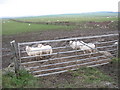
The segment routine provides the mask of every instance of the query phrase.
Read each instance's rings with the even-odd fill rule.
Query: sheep
[[[118,42],[113,43],[116,45],[118,45]]]
[[[40,49],[43,45],[42,44],[38,44],[37,48],[38,46]]]
[[[80,49],[80,45],[84,45],[82,44],[78,41],[70,41],[69,44],[72,49]]]
[[[46,45],[38,44],[38,47],[42,50],[42,54],[52,54],[53,51],[51,46],[50,45]]]
[[[86,50],[87,51],[90,51],[92,54],[92,49],[96,49],[94,48],[96,47],[95,44],[91,43],[86,43],[82,41],[79,42],[83,44],[81,46],[80,44],[80,49],[83,50],[84,54]],[[93,50],[93,51],[94,51],[95,50]]]
[[[106,56],[105,57],[109,59],[110,60],[112,60],[110,59],[114,57],[110,52],[106,51],[100,51],[98,52],[102,54]]]
[[[26,46],[26,51],[29,56],[34,56],[43,54],[42,53],[42,52],[41,48],[36,47],[32,47]]]
[[[85,55],[85,51],[90,51],[92,54],[92,49],[95,49],[96,45],[95,47],[95,44],[91,43],[86,43],[82,41],[70,41],[69,43],[71,48],[72,46],[72,49],[79,49],[83,51]]]
[[[113,22],[115,21],[110,21]]]

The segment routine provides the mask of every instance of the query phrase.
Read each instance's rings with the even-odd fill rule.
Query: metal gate
[[[117,46],[116,42],[118,42],[118,34],[111,34],[107,35],[101,35],[93,36],[81,37],[62,39],[54,40],[50,40],[40,41],[30,42],[18,43],[18,53],[19,63],[22,67],[23,66],[32,73],[35,77],[44,76],[60,73],[66,72],[69,70],[75,70],[83,66],[92,67],[107,64],[111,61],[111,58],[116,57],[117,53]],[[48,45],[52,46],[53,53],[51,54],[42,54],[41,58],[40,59],[40,55],[32,56],[28,56],[25,49],[26,46],[37,47],[38,44]],[[72,49],[69,44],[69,41],[72,41],[70,40],[75,41],[83,41],[86,43],[91,43],[95,44],[96,48],[95,47],[94,52],[85,52],[84,54],[83,50],[77,49]]]

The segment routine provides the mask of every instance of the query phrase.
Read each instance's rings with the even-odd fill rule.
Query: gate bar
[[[26,45],[36,43],[34,44],[39,43],[43,43],[52,42],[65,41],[71,40],[80,39],[93,38],[105,37],[110,36],[115,36],[119,34],[110,34],[108,35],[104,35],[92,36],[80,37],[74,38],[62,39],[56,40],[52,40],[40,41],[30,42],[18,43],[18,45]]]

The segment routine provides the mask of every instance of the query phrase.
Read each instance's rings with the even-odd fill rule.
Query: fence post
[[[118,40],[119,38],[118,43],[118,54],[117,58],[120,59],[120,18],[119,20],[120,16],[120,12],[119,14],[120,10],[120,2],[118,2],[118,35],[119,33]]]
[[[77,39],[75,39],[76,44],[75,48],[76,46],[76,56],[77,54]]]
[[[118,44],[118,59],[120,59],[120,31],[118,31],[119,33],[118,39],[119,37]]]
[[[15,40],[11,41],[10,44],[11,44],[14,56],[14,62],[15,68],[14,66],[15,70],[15,73],[18,78],[19,74],[19,60],[18,62],[19,59],[17,46]]]
[[[77,55],[77,39],[75,39],[76,44],[75,47],[75,51],[76,49],[75,55]],[[77,66],[78,61],[76,59],[76,68],[78,68],[78,64]]]

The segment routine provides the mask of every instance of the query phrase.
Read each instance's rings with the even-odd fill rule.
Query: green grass
[[[0,70],[0,89],[2,86],[2,70]]]
[[[64,83],[59,85],[59,87],[70,88],[86,88],[93,87],[91,88],[97,87],[101,87],[102,88],[103,87],[104,88],[109,86],[102,85],[101,82],[106,82],[115,83],[111,77],[107,75],[106,75],[96,68],[88,68],[82,67],[84,68],[81,68],[75,71],[69,71],[69,73],[74,77],[70,78],[72,82],[73,83],[68,82],[70,83],[66,82],[64,82]],[[88,86],[90,87],[87,87]]]
[[[49,15],[43,16],[29,17],[21,18],[17,18],[18,20],[29,21],[37,22],[41,21],[45,22],[43,21],[51,21],[51,22],[59,20],[62,21],[78,22],[89,21],[106,21],[115,20],[119,19],[115,16],[117,16],[117,13],[84,13],[80,14],[75,14],[61,15]],[[112,16],[110,18],[106,18],[109,16]]]
[[[3,88],[48,88],[52,87],[57,88],[84,88],[88,86],[92,87],[92,88],[97,86],[100,87],[108,87],[101,84],[102,82],[106,82],[115,83],[111,77],[107,75],[106,75],[98,69],[96,68],[88,68],[82,67],[84,68],[81,68],[75,71],[69,71],[65,73],[64,73],[59,79],[57,75],[49,76],[45,78],[43,77],[36,78],[31,75],[26,71],[22,70],[20,72],[20,76],[17,78],[14,73],[10,72],[9,72],[4,75],[3,76]],[[70,74],[70,78],[69,76]]]
[[[19,74],[20,72],[20,76],[17,78],[15,74],[16,73],[10,72],[8,72],[4,75],[3,76],[2,82],[3,80],[2,85],[3,83],[3,88],[24,88],[22,87],[27,88],[33,88],[37,87],[35,88],[40,87],[40,84],[39,84],[37,79],[39,79],[34,77],[26,71],[24,70],[20,70]]]
[[[80,76],[84,78],[84,82],[92,83],[102,81],[112,81],[112,79],[108,76],[104,74],[99,70],[96,68],[83,68],[85,67],[78,69],[77,71],[73,71],[72,75],[75,77],[78,76]]]
[[[31,24],[29,27],[28,23],[21,23],[13,21],[9,21],[11,22],[7,22],[3,24],[2,32],[3,30],[2,34],[5,35],[17,34],[21,33],[25,32],[23,33],[27,32],[31,32],[32,30],[32,32],[46,30],[50,30],[63,29],[64,28],[65,29],[69,29],[72,27],[68,27],[57,25],[50,25],[36,24]]]
[[[113,58],[112,61],[114,63],[119,63],[120,61],[120,57],[119,59],[117,58]]]
[[[72,17],[68,16],[69,17],[54,17],[46,18],[48,17],[44,18],[39,17],[41,18],[37,17],[39,18],[31,18],[17,19],[19,20],[26,21],[39,22],[46,22],[44,21],[49,22],[47,21],[52,22],[54,22],[58,20],[60,21],[64,21],[75,22],[80,22],[93,21],[101,22],[104,21],[117,20],[117,18],[115,17],[109,17],[111,18],[103,17],[96,17],[92,16],[94,17],[90,16],[92,17],[88,16],[70,16]]]
[[[63,81],[63,83],[58,84],[57,87],[72,88],[94,88],[98,87],[101,88],[99,87],[104,88],[109,86],[105,86],[104,83],[106,82],[115,83],[111,77],[107,75],[106,75],[98,69],[96,68],[89,68],[84,67],[80,68],[78,70],[74,71],[68,71],[67,74],[68,72],[70,76],[71,73],[72,77],[65,81]]]

